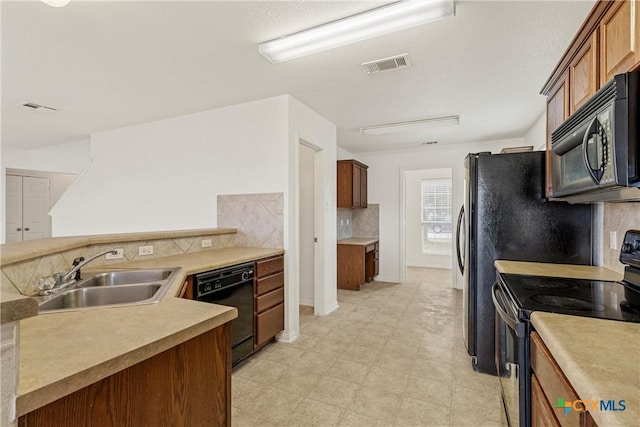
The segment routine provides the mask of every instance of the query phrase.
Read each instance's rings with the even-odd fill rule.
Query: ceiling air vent
[[[422,142],[421,145],[433,145],[438,144],[438,141],[425,141],[427,142]]]
[[[392,70],[401,68],[405,68],[411,65],[407,53],[403,54],[363,63],[362,65],[369,74]]]
[[[42,109],[52,111],[57,111],[57,109],[55,108],[42,105],[34,103],[29,103],[31,102],[22,104],[23,107],[26,107],[31,109],[38,110]]]

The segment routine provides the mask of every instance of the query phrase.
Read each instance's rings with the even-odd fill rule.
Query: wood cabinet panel
[[[375,276],[379,274],[379,243],[366,246],[339,244],[337,246],[337,285],[339,289],[359,290],[364,283],[371,282]]]
[[[280,303],[284,302],[284,287],[279,287],[279,288],[260,296],[256,297],[256,311],[259,313],[272,307]]]
[[[600,25],[601,49],[601,85],[606,84],[614,75],[630,71],[640,60],[640,48],[637,44],[640,40],[636,26],[638,22],[638,1],[615,1],[603,18]]]
[[[262,346],[272,340],[284,327],[284,257],[281,255],[274,257],[256,261],[256,275],[254,291],[254,319],[255,323],[254,350]]]
[[[189,274],[186,279],[180,292],[179,297],[182,298],[189,299],[193,299],[193,276]]]
[[[269,341],[284,329],[284,303],[282,303],[256,316],[256,346],[261,346]]]
[[[284,270],[284,256],[278,256],[276,257],[260,260],[256,262],[256,269],[255,276],[259,278]]]
[[[553,411],[553,407],[549,404],[539,383],[535,375],[533,374],[531,384],[531,417],[532,427],[559,427],[560,425]]]
[[[569,93],[568,98],[570,106],[570,114],[574,112],[590,98],[597,91],[599,80],[598,82],[599,34],[597,29],[592,36],[578,53],[576,58],[571,64],[569,68]]]
[[[337,162],[337,208],[366,208],[368,199],[367,190],[367,170],[368,166],[354,160],[341,160]]]
[[[161,426],[165,425],[196,426],[206,425],[215,426],[231,426],[231,323],[226,324],[179,345],[20,417],[18,424],[22,427],[54,426],[58,427],[95,426]]]
[[[261,295],[283,286],[284,286],[284,272],[281,272],[256,280],[256,295]]]

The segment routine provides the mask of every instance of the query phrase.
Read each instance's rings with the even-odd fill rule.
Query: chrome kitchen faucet
[[[111,254],[115,255],[119,252],[115,250],[108,250],[99,253],[85,260],[84,256],[74,259],[72,268],[66,272],[56,273],[52,276],[42,278],[38,281],[39,291],[38,295],[43,296],[54,294],[68,288],[76,283],[76,281],[80,279],[80,269],[90,262],[106,254]]]

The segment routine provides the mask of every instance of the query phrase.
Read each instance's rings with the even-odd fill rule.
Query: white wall
[[[527,132],[524,137],[524,141],[523,145],[528,146],[530,145],[534,147],[534,150],[546,150],[546,110],[536,121],[532,126]]]
[[[401,224],[400,220],[401,208],[401,177],[404,170],[410,170],[443,167],[452,168],[454,214],[456,218],[463,201],[464,159],[469,152],[487,151],[498,152],[503,148],[523,145],[523,138],[516,138],[497,141],[430,146],[420,150],[386,152],[358,153],[358,159],[369,166],[368,177],[369,203],[380,203],[380,274],[377,279],[381,281],[400,282],[403,276],[404,268],[401,264]],[[456,267],[454,271],[454,286],[462,287],[462,279]]]
[[[447,168],[433,168],[410,171],[405,171],[405,258],[407,266],[438,268],[448,269],[452,268],[452,253],[445,254],[447,255],[423,253],[422,248],[422,227],[421,223],[422,203],[422,181],[426,179],[447,178],[451,179],[451,169]],[[456,215],[455,208],[452,209],[453,226],[455,227],[455,221]]]
[[[287,95],[233,106],[99,133],[91,135],[92,163],[78,180],[72,190],[53,213],[52,223],[54,236],[203,228],[216,226],[216,198],[217,194],[266,193],[287,192]]]
[[[355,159],[355,158],[354,154],[346,150],[341,147],[337,147],[337,160],[346,160]]]
[[[79,174],[90,161],[90,140],[87,139],[38,149],[30,150],[2,149],[3,164],[6,168],[72,174]]]

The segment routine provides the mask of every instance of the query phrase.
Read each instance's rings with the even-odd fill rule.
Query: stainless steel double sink
[[[145,269],[112,271],[96,274],[79,281],[70,288],[57,294],[37,298],[40,312],[76,310],[90,308],[124,306],[131,305],[150,304],[159,302],[171,285],[180,268],[169,268],[167,269]]]

